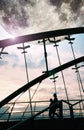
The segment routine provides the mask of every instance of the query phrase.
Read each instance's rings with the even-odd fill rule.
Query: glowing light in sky
[[[14,40],[16,37],[15,35],[11,35],[8,37]]]
[[[70,27],[81,26],[84,24],[84,1],[82,0],[76,2],[76,0],[62,0],[58,1],[54,0],[45,0],[39,1],[41,0],[35,0],[35,3],[31,0],[26,1],[22,0],[15,1],[13,0],[10,1],[2,0],[0,2],[0,14],[1,12],[0,22],[1,26],[0,27],[0,39],[4,39],[9,38],[15,40],[16,36],[19,35],[29,34],[39,32],[51,30],[57,30],[60,28]],[[4,95],[9,94],[6,92],[12,92],[12,90],[15,90],[16,85],[16,89],[20,86],[24,84],[24,60],[20,52],[15,48],[11,47],[8,48],[6,48],[9,53],[6,58],[7,58],[8,58],[6,63],[3,59],[1,62],[0,61],[2,69],[0,69],[1,76],[0,78],[0,82],[5,83],[3,84],[1,83],[1,87],[0,89],[4,92],[3,90],[1,89],[5,88],[7,89]],[[35,75],[45,69],[41,67],[44,67],[43,51],[41,46],[39,50],[38,47],[36,51],[35,46],[30,49],[29,49],[27,55],[26,53],[28,64],[28,68],[31,73],[29,73],[31,77],[32,80],[32,76],[35,76],[34,78],[37,76]],[[61,49],[62,61],[64,58],[64,61],[72,59],[68,45],[64,42],[62,49],[62,51],[60,45],[59,47],[59,52]],[[55,61],[53,65],[53,62],[56,54],[55,53],[51,48],[50,46],[48,56],[51,67],[55,64]],[[83,50],[82,44],[81,42],[81,47],[78,54],[83,55],[80,50]],[[6,30],[6,31],[2,28],[2,25]],[[45,85],[43,86],[49,86],[49,84]],[[17,75],[16,76],[15,69],[17,73]],[[3,81],[7,81],[6,83]],[[9,91],[10,89],[11,87],[11,91]],[[76,50],[79,49],[78,47]],[[4,59],[6,59],[5,58],[1,58]],[[16,34],[11,34],[14,33]]]

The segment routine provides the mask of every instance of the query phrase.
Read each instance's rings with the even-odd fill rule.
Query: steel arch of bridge
[[[33,34],[26,35],[17,37],[14,39],[9,38],[11,39],[9,39],[1,40],[0,43],[0,48],[2,48],[13,45],[21,43],[33,41],[37,40],[41,40],[42,39],[54,37],[68,35],[77,34],[84,33],[84,27],[80,27],[76,28],[70,28],[58,30],[48,31],[49,32],[44,32]],[[0,104],[0,108],[10,101],[11,100],[17,96],[21,93],[26,91],[27,90],[31,87],[39,82],[40,82],[45,79],[52,75],[61,71],[71,66],[76,65],[76,64],[81,62],[84,61],[84,56],[81,57],[76,59],[75,59],[56,68],[49,71],[38,77],[31,81],[27,84],[22,87],[11,94],[6,98],[1,101]]]
[[[19,36],[14,39],[10,38],[11,39],[0,40],[0,48],[2,48],[13,45],[21,43],[35,41],[35,40],[39,40],[47,38],[55,37],[67,35],[77,34],[84,33],[84,27],[80,27],[76,28],[69,28],[57,30],[50,31],[37,33],[33,34],[23,35],[25,36]]]
[[[6,104],[14,98],[23,92],[25,92],[26,91],[34,85],[38,83],[52,75],[59,72],[72,66],[84,61],[84,56],[81,57],[66,63],[51,70],[47,72],[46,72],[40,76],[31,81],[22,87],[17,90],[11,94],[6,98],[1,101],[0,104],[0,108]]]

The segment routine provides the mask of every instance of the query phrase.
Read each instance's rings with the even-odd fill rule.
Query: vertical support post
[[[72,104],[70,107],[70,114],[71,118],[74,118],[73,109]]]
[[[45,42],[45,39],[43,39],[44,52],[45,59],[46,65],[46,70],[48,73],[48,67],[47,54]]]
[[[62,100],[58,102],[61,103],[58,105],[60,105],[59,109],[60,108],[59,112],[60,116],[60,118],[63,118],[63,107]]]

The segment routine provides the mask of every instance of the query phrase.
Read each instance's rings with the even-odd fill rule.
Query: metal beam
[[[84,27],[80,27],[76,28],[70,28],[58,30],[56,30],[44,32],[32,34],[21,36],[19,36],[14,39],[10,38],[11,39],[0,40],[0,48],[1,48],[13,45],[21,43],[33,41],[37,40],[41,40],[42,39],[54,37],[68,35],[73,34],[77,34],[84,33]]]
[[[61,71],[69,67],[84,61],[84,56],[79,58],[78,58],[69,62],[62,65],[58,67],[56,67],[56,68],[51,70],[36,78],[25,85],[17,90],[11,94],[6,98],[1,101],[0,104],[0,108],[6,104],[14,98],[23,92],[25,92],[26,91],[34,85],[38,83],[52,75]]]

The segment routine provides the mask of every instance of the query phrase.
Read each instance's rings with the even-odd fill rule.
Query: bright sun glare
[[[10,35],[9,38],[14,39],[17,37],[14,35]]]

